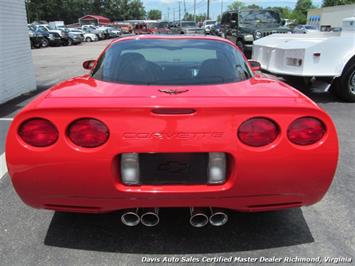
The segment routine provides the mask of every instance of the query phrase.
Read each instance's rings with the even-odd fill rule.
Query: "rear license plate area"
[[[139,156],[140,180],[140,184],[145,185],[151,185],[196,184],[207,184],[208,174],[208,165],[209,157],[208,153],[140,153]]]

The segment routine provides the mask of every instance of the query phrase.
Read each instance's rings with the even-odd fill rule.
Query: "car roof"
[[[187,35],[183,34],[185,35],[140,35],[123,37],[113,41],[112,42],[111,44],[117,43],[121,41],[128,40],[156,40],[160,39],[165,40],[181,40],[185,39],[196,40],[210,40],[224,42],[229,44],[233,44],[233,43],[226,39],[220,37],[214,36],[208,35],[210,36],[198,35]]]

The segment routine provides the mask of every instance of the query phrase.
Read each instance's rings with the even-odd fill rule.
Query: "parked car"
[[[268,9],[243,9],[238,11],[228,11],[223,13],[221,22],[222,26],[222,36],[228,39],[234,43],[244,52],[251,53],[254,40],[276,33],[291,33],[290,29],[284,26],[279,14],[277,11]]]
[[[35,30],[47,31],[51,33],[56,33],[60,35],[60,37],[64,39],[68,37],[67,36],[64,30],[62,29],[56,29],[50,28],[48,24],[38,24],[40,25],[35,25],[33,26],[37,29]]]
[[[60,35],[56,32],[49,32],[48,30],[38,27],[32,25],[28,25],[28,29],[39,35],[43,36],[41,47],[54,46],[59,46],[63,44],[63,40]]]
[[[172,32],[169,27],[169,22],[165,21],[160,21],[157,26],[157,33],[160,34],[171,34]]]
[[[73,45],[81,44],[84,40],[84,34],[83,34],[80,32],[72,31],[68,31],[69,42],[68,45],[70,45],[75,44]]]
[[[115,22],[112,24],[116,27],[119,27],[121,29],[122,33],[127,34],[132,33],[133,31],[133,27],[130,23],[126,22]]]
[[[88,42],[92,42],[97,41],[99,40],[96,34],[83,32],[81,29],[69,28],[69,31],[76,33],[82,34],[83,36],[83,41]]]
[[[212,25],[210,32],[210,34],[217,36],[220,36],[221,38],[222,34],[222,27],[220,23],[219,23]]]
[[[305,80],[309,83],[311,88],[323,91],[331,91],[342,100],[350,102],[355,102],[355,48],[354,44],[355,34],[355,17],[343,19],[343,27],[341,32],[315,32],[304,35],[297,34],[283,35],[272,35],[256,41],[253,50],[253,59],[259,62],[263,70],[282,76],[288,79],[294,77],[300,80]]]
[[[150,35],[151,34],[155,34],[159,33],[159,22],[148,22],[147,25],[147,29]]]
[[[202,25],[202,27],[204,30],[206,34],[210,34],[211,32],[211,28],[214,27],[212,26],[216,24],[216,21],[214,20],[205,20]]]
[[[197,26],[195,22],[193,21],[181,21],[174,29],[173,31],[177,34],[204,34],[204,29]]]
[[[150,32],[148,29],[147,23],[136,23],[133,30],[134,34],[138,35],[145,34],[151,34],[151,30]]]
[[[103,213],[122,210],[121,222],[132,227],[140,224],[154,226],[159,224],[159,207],[183,207],[190,211],[186,221],[196,228],[209,224],[219,227],[228,221],[227,209],[244,212],[262,212],[310,205],[320,201],[329,188],[336,170],[338,155],[338,143],[336,129],[329,115],[313,101],[285,83],[253,73],[259,65],[247,61],[235,45],[218,37],[194,36],[132,36],[112,41],[97,60],[86,61],[82,65],[91,73],[59,83],[43,93],[16,115],[7,134],[6,149],[7,168],[16,192],[25,203],[33,207],[66,212]]]
[[[296,26],[293,30],[293,33],[302,33],[304,34],[314,32],[318,32],[319,30],[316,26],[312,25],[300,25]]]
[[[106,37],[105,31],[101,29],[99,29],[96,27],[92,25],[83,25],[81,28],[83,32],[87,33],[91,33],[96,34],[99,40],[105,39]]]
[[[29,29],[29,36],[30,40],[31,48],[41,48],[43,43],[45,40],[44,36],[42,34],[31,29]]]
[[[116,38],[121,36],[122,32],[120,28],[111,26],[109,27],[108,27],[111,39],[112,38]]]
[[[45,24],[41,24],[39,25],[35,25],[33,26],[37,32],[41,32],[46,38],[50,46],[51,45],[56,45],[54,46],[62,45],[66,46],[69,45],[69,37],[67,33],[62,29],[56,29],[54,30],[49,28],[49,26]],[[59,42],[58,37],[59,35],[60,40],[60,44]]]

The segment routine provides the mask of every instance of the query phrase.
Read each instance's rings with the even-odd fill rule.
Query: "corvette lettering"
[[[168,140],[179,139],[190,140],[204,138],[222,138],[224,134],[223,132],[177,132],[173,133],[153,132],[127,132],[123,133],[123,139],[151,139]]]

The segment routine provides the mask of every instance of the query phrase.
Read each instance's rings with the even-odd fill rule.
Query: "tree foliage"
[[[323,7],[333,6],[342,5],[351,4],[355,4],[355,0],[323,0],[322,8]]]
[[[147,17],[152,20],[157,20],[161,19],[162,15],[162,12],[160,10],[156,9],[153,9],[149,11]]]
[[[205,14],[196,14],[196,20],[197,22],[201,22],[207,19],[211,19],[206,17],[208,16],[204,13]],[[183,19],[181,20],[188,21],[194,21],[194,17],[193,14],[189,13],[185,13]]]
[[[144,6],[141,0],[54,0],[26,0],[27,14],[30,22],[37,20],[44,20],[49,21],[62,20],[67,24],[78,22],[78,18],[88,14],[106,16],[112,20],[141,19],[145,18],[145,13]]]
[[[312,0],[298,0],[294,9],[291,15],[291,18],[296,20],[298,24],[305,24],[307,21],[307,13],[309,9],[314,8],[313,3],[312,5]]]
[[[243,2],[239,1],[235,1],[233,2],[229,5],[228,6],[228,10],[235,10],[240,9],[246,6],[245,5]]]

